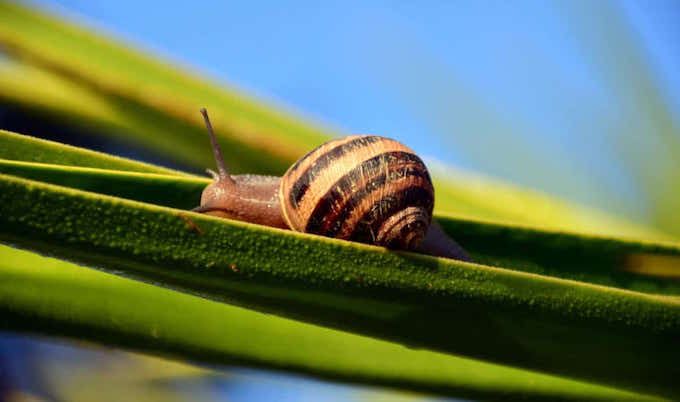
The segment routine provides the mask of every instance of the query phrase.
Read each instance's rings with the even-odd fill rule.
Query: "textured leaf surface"
[[[515,271],[403,253],[388,252],[380,248],[209,217],[193,213],[5,176],[0,180],[0,236],[3,241],[231,303],[404,343],[411,346],[439,350],[649,392],[674,394],[678,354],[676,346],[680,332],[680,303],[677,298],[652,295]],[[678,256],[680,250],[674,245],[629,243],[608,239],[617,248]],[[466,244],[473,255],[477,256],[477,244]],[[491,230],[482,224],[477,235]],[[501,250],[504,245],[490,238]],[[519,233],[519,239],[531,232]]]
[[[651,401],[660,399],[565,379],[438,353],[408,349],[399,345],[276,317],[168,290],[0,245],[0,329],[33,331],[46,335],[65,336],[190,360],[221,364],[239,364],[296,371],[326,378],[355,382],[386,385],[409,389],[477,399],[520,398],[524,400],[594,400]]]
[[[645,241],[621,238],[596,236],[570,231],[557,231],[541,227],[523,226],[469,218],[465,215],[440,214],[440,221],[453,237],[476,250],[476,260],[488,264],[639,291],[664,294],[680,294],[680,283],[670,280],[679,265],[672,257],[651,259],[649,253],[635,245]],[[209,183],[209,179],[186,175],[181,179],[166,174],[182,174],[151,165],[33,138],[0,131],[0,157],[13,160],[0,160],[0,172],[74,188],[182,209],[190,209],[198,204],[201,190]],[[134,172],[165,173],[159,175],[129,174]],[[51,164],[29,163],[34,161],[51,162]],[[438,198],[447,201],[446,192]],[[666,274],[658,270],[664,267]],[[72,166],[53,166],[61,164]]]

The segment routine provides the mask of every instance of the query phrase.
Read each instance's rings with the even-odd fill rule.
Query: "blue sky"
[[[639,88],[627,85],[631,73],[644,71],[678,125],[680,106],[680,9],[678,1],[564,2],[524,1],[449,2],[445,1],[410,2],[212,1],[174,3],[123,1],[41,0],[35,2],[89,24],[238,88],[344,132],[384,134],[405,141],[420,153],[455,166],[495,176],[595,206],[613,208],[613,212],[640,217],[646,212],[640,188],[612,141],[630,145],[655,128],[635,114],[641,100]],[[621,201],[610,207],[611,194],[620,195]]]

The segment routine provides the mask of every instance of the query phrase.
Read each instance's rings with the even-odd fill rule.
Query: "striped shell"
[[[392,139],[376,136],[351,136],[328,142],[311,151],[291,167],[282,178],[280,189],[280,198],[284,219],[292,230],[406,250],[415,249],[424,238],[430,223],[434,201],[434,191],[428,171],[421,159],[409,148]]]

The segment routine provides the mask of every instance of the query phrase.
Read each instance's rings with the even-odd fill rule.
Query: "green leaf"
[[[33,137],[16,134],[0,129],[0,158],[28,162],[35,162],[69,166],[92,167],[104,169],[112,169],[139,172],[157,173],[189,176],[185,173],[152,165],[72,146]]]
[[[209,109],[219,135],[237,149],[228,156],[237,158],[240,150],[252,156],[255,152],[265,153],[282,168],[288,165],[312,143],[319,144],[330,137],[319,129],[275,110],[234,91],[203,79],[197,78],[165,63],[160,62],[108,39],[23,6],[7,2],[0,2],[0,42],[9,54],[55,71],[110,97],[94,105],[106,104],[108,111],[122,114],[136,124],[146,127],[146,132],[154,132],[153,124],[159,124],[171,130],[161,137],[168,143],[178,142],[183,148],[174,150],[197,163],[207,159],[208,152],[185,138],[196,138],[196,129],[203,130],[198,108],[204,106]],[[83,93],[70,84],[69,97]],[[155,141],[155,145],[167,149],[168,145]],[[8,82],[21,86],[21,79]],[[80,107],[90,108],[87,102]],[[182,134],[184,128],[189,132]]]
[[[611,243],[608,237],[586,235],[582,233],[558,231],[537,227],[502,224],[497,221],[482,221],[459,216],[439,213],[438,218],[451,235],[476,252],[476,259],[487,264],[621,288],[659,294],[680,294],[680,283],[666,280],[667,275],[649,274],[650,260],[659,271],[660,259],[651,260],[644,250],[616,245],[628,243],[623,239]],[[102,167],[108,170],[31,163],[0,159],[0,172],[74,188],[181,209],[190,209],[198,205],[201,191],[211,181],[193,176],[178,177],[155,174],[132,174],[128,172],[107,169],[112,165],[107,155],[0,131],[0,157],[36,159],[38,155],[43,155],[41,159],[76,161],[83,155],[90,155],[92,159],[83,161],[94,167]],[[118,158],[114,160],[127,162],[113,167],[127,170],[132,165],[136,171],[157,172],[155,166]],[[533,253],[525,253],[525,249],[532,249]],[[639,241],[632,240],[633,245]]]
[[[404,253],[389,252],[381,248],[258,226],[2,175],[0,182],[0,237],[3,241],[156,283],[256,309],[403,343],[415,347],[432,349],[662,395],[675,396],[675,380],[679,373],[676,363],[680,355],[675,345],[680,334],[680,303],[677,298],[652,295],[516,271]],[[463,243],[476,258],[484,257],[484,241],[493,244],[492,250],[503,250],[514,241],[533,244],[532,255],[542,248],[559,248],[566,235],[542,236],[539,231],[469,222],[443,221],[448,228],[462,224],[468,236],[481,238],[479,242]],[[583,237],[566,239],[567,251],[577,242],[585,245],[572,251],[587,253],[589,247],[622,254],[633,253],[680,255],[678,245],[626,241]]]
[[[150,151],[172,155],[175,160],[189,165],[202,166],[213,164],[205,127],[196,122],[187,122],[164,114],[145,105],[136,104],[125,98],[104,93],[45,71],[41,71],[28,66],[10,63],[6,65],[0,64],[0,101],[22,110],[29,110],[31,115],[45,117],[58,122],[66,121],[71,125],[93,135],[105,135],[122,141],[135,143]],[[263,150],[252,147],[242,141],[236,141],[231,137],[222,136],[222,143],[231,168],[235,171],[256,171],[266,173],[280,173],[290,164],[289,159],[274,155],[262,159]],[[186,111],[200,117],[198,110],[199,103]],[[217,133],[221,134],[223,126],[218,126]]]
[[[220,364],[238,364],[295,371],[329,379],[388,386],[476,399],[575,400],[651,401],[660,399],[647,396],[444,354],[408,349],[399,345],[264,314],[171,291],[0,245],[0,328],[12,330],[33,331],[43,335],[65,336],[184,359]]]
[[[112,170],[25,162],[0,159],[0,172],[22,177],[103,194],[113,195],[119,197],[178,208],[187,210],[197,206],[199,202],[201,191],[209,184],[211,180],[195,177],[133,172],[118,170]]]

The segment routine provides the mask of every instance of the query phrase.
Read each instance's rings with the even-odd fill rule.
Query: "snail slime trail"
[[[200,109],[208,131],[218,172],[208,170],[214,181],[203,190],[199,207],[193,211],[231,219],[381,246],[398,250],[416,251],[436,256],[471,261],[467,252],[444,232],[432,219],[435,192],[428,170],[423,161],[409,148],[393,139],[370,135],[353,135],[327,142],[312,150],[292,165],[282,177],[254,175],[230,175],[206,109]]]

